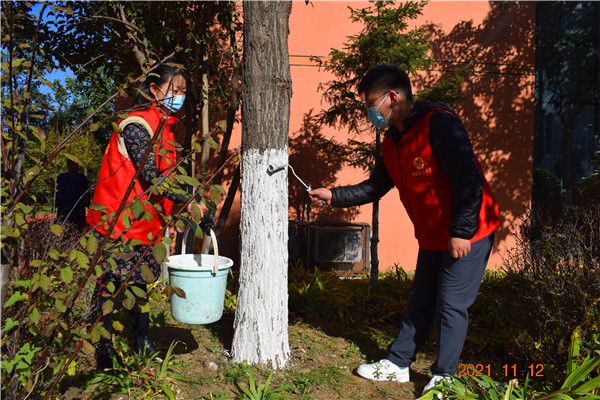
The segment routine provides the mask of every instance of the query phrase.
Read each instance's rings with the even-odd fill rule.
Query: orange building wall
[[[425,6],[424,15],[412,23],[429,26],[433,44],[432,56],[440,61],[431,73],[412,77],[415,92],[424,84],[433,82],[459,61],[475,62],[460,90],[462,99],[457,110],[467,129],[501,209],[502,227],[498,231],[490,264],[491,268],[502,263],[502,258],[513,245],[517,219],[529,208],[533,144],[534,35],[535,2],[520,3],[518,8],[503,9],[500,2],[470,1],[466,2],[432,1]],[[294,1],[290,21],[289,49],[293,87],[290,121],[290,163],[305,182],[314,188],[322,186],[329,187],[357,183],[366,178],[366,172],[341,165],[315,147],[314,142],[319,135],[345,142],[347,133],[314,125],[313,116],[328,105],[323,103],[319,85],[335,78],[318,68],[306,56],[327,56],[331,48],[342,49],[347,36],[358,33],[362,26],[350,22],[348,6],[355,8],[368,7],[368,2],[313,1],[307,6],[304,1]],[[380,201],[380,238],[379,249],[380,271],[397,264],[407,269],[414,269],[418,249],[412,225],[398,197],[395,188]],[[313,219],[371,222],[371,204],[352,209],[312,208]],[[221,243],[222,252],[236,259],[240,247],[235,224],[239,221],[239,202],[235,203]],[[290,219],[299,219],[303,209],[303,190],[290,173]]]

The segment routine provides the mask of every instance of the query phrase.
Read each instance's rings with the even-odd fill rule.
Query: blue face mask
[[[159,90],[166,96],[163,100],[163,105],[173,112],[175,112],[179,111],[182,107],[185,100],[186,96],[182,95],[171,95],[171,97],[166,97],[167,96],[159,87]]]
[[[389,117],[391,114],[391,108],[387,117],[383,117],[379,112],[379,108],[383,103],[390,93],[388,92],[381,102],[377,106],[369,107],[367,110],[367,116],[370,122],[377,128],[382,130],[386,128],[389,123]]]
[[[163,104],[169,109],[173,112],[175,112],[179,111],[182,107],[185,100],[185,96],[181,95],[174,95],[174,96],[164,100]]]

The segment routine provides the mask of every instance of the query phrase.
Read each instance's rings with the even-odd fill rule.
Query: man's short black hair
[[[412,101],[412,92],[410,79],[405,71],[398,66],[388,63],[382,63],[370,69],[362,79],[358,87],[358,91],[359,95],[367,94],[373,90],[396,90],[401,91],[405,94],[407,101]]]

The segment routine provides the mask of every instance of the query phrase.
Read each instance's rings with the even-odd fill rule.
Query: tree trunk
[[[267,173],[268,165],[285,166],[288,161],[288,139],[291,86],[287,41],[289,16],[292,2],[270,2],[245,1],[243,5],[244,19],[244,50],[242,94],[242,124],[241,233],[241,258],[238,299],[234,324],[232,355],[234,362],[246,361],[251,364],[265,364],[275,369],[284,368],[289,358],[288,325],[288,292],[287,288],[288,262],[287,242],[288,234],[288,196],[286,167],[271,175]]]
[[[378,249],[379,237],[379,200],[375,200],[373,203],[372,214],[372,234],[370,246],[371,257],[370,276],[370,281],[372,284],[376,284],[378,280],[379,268]],[[381,152],[381,130],[376,129],[375,158],[374,163],[376,163],[380,156]],[[375,169],[375,164],[373,166]]]
[[[237,191],[239,186],[240,178],[240,164],[236,169],[228,190],[228,193],[226,197],[223,205],[220,212],[219,217],[214,229],[215,233],[218,238],[222,235]]]
[[[208,77],[209,71],[209,49],[205,41],[201,47],[203,53],[202,60],[202,78],[201,76],[202,81],[201,102],[202,102],[201,115],[202,136],[206,138],[209,134],[209,81]],[[204,143],[203,148],[201,153],[199,169],[201,174],[205,174],[208,168],[207,168],[210,155],[210,145],[207,139]],[[207,41],[210,36],[209,31],[210,21],[209,19],[211,14],[207,8],[203,14],[203,21],[202,25],[203,29],[203,36]],[[211,4],[207,4],[209,9]]]
[[[370,247],[370,256],[371,260],[370,271],[370,282],[373,284],[377,284],[379,271],[378,246],[379,240],[379,222],[378,218],[379,214],[379,200],[375,200],[373,203],[372,214],[372,233]]]
[[[209,134],[209,99],[208,60],[208,55],[205,50],[203,58],[203,62],[202,87],[202,109],[201,116],[202,136],[207,138]],[[203,174],[207,172],[207,168],[210,155],[210,151],[211,147],[207,139],[203,145],[200,162],[200,173]]]

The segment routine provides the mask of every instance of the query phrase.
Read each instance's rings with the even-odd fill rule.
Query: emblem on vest
[[[427,175],[431,173],[432,172],[432,168],[431,167],[427,167],[426,168],[424,159],[420,157],[416,157],[413,162],[413,165],[415,169],[412,173],[412,176],[418,176]]]

